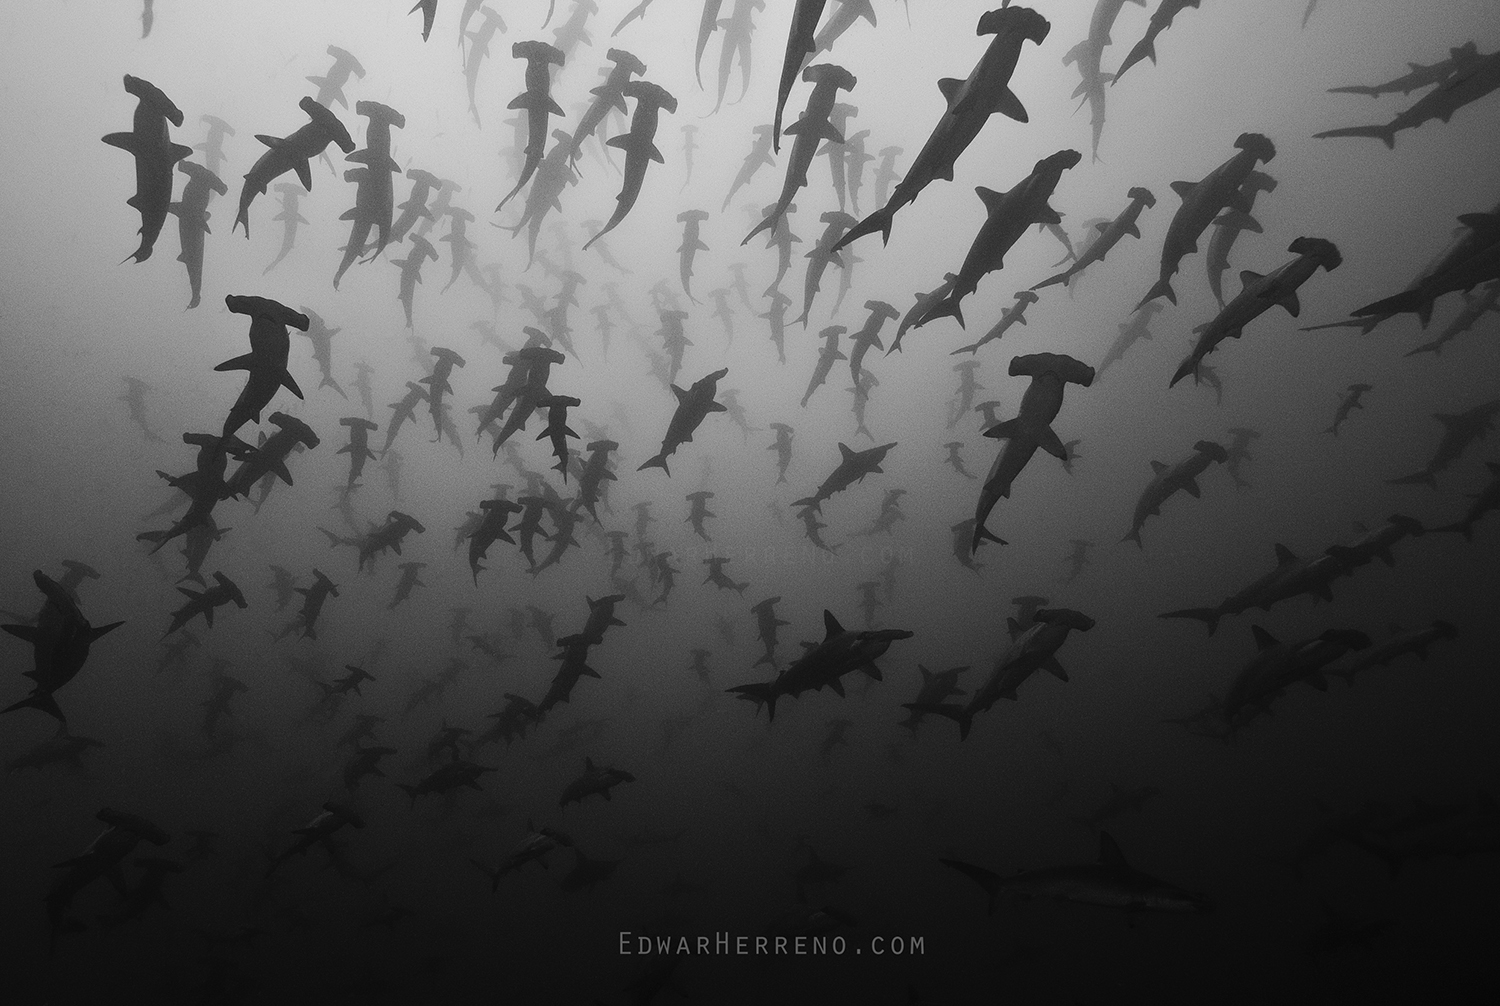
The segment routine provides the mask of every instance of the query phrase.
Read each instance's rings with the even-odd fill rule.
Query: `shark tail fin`
[[[772,692],[770,683],[751,683],[746,685],[736,686],[726,690],[745,700],[754,702],[758,705],[764,704],[767,708],[769,720],[774,721],[774,713],[776,697]]]
[[[43,692],[36,692],[31,695],[19,701],[0,711],[0,714],[6,713],[24,708],[33,708],[49,714],[62,723],[66,722],[65,716],[51,693]]]
[[[670,473],[665,454],[659,454],[641,465],[637,470],[641,471],[648,468],[659,467],[670,477]]]
[[[1177,303],[1175,292],[1172,288],[1169,277],[1163,277],[1157,282],[1135,308],[1137,312],[1149,302],[1165,296],[1173,305]]]
[[[1009,543],[992,532],[981,522],[977,522],[974,529],[974,533],[971,542],[971,555],[976,552],[981,541],[991,541],[1004,546]]]

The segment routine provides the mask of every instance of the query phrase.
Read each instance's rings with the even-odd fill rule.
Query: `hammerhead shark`
[[[421,282],[420,270],[427,259],[436,261],[439,257],[437,252],[427,240],[418,234],[410,235],[412,246],[406,259],[394,263],[401,271],[398,298],[403,305],[407,327],[412,328],[412,311],[416,284]]]
[[[615,228],[628,214],[639,196],[649,162],[664,163],[664,158],[654,143],[662,108],[670,114],[677,111],[677,99],[657,84],[642,80],[629,82],[623,89],[624,96],[637,101],[627,134],[611,138],[606,144],[625,150],[626,157],[621,190],[617,197],[617,207],[604,227],[586,242],[582,250],[587,250],[595,241]]]
[[[313,100],[330,109],[335,102],[341,107],[348,109],[348,103],[343,91],[351,76],[362,80],[365,75],[365,70],[357,58],[346,50],[334,45],[329,45],[326,51],[334,60],[329,69],[323,76],[309,76],[304,78],[319,88]]]
[[[181,161],[177,168],[189,177],[180,200],[169,205],[171,212],[177,216],[181,250],[177,260],[185,265],[189,279],[191,296],[188,309],[197,307],[200,302],[203,269],[204,235],[210,233],[208,205],[214,194],[225,195],[228,187],[210,170],[193,162]]]
[[[544,155],[550,115],[564,116],[563,110],[551,96],[551,66],[563,66],[566,58],[560,49],[541,41],[532,40],[512,43],[513,58],[526,60],[525,80],[526,90],[509,103],[508,109],[525,109],[528,134],[524,162],[520,177],[513,188],[496,207],[497,212],[524,187],[540,164]]]
[[[944,78],[937,84],[948,106],[908,171],[884,205],[848,232],[840,247],[877,230],[888,244],[894,214],[914,200],[929,183],[937,179],[952,180],[955,163],[993,114],[997,112],[1022,123],[1030,121],[1025,108],[1008,86],[1026,40],[1040,45],[1050,32],[1050,23],[1033,10],[1021,7],[1007,7],[987,12],[980,19],[975,33],[995,36],[967,79]]]
[[[840,463],[818,488],[813,496],[793,501],[793,506],[806,508],[821,513],[821,505],[835,494],[848,488],[871,474],[881,474],[885,471],[881,466],[887,453],[899,444],[895,442],[856,452],[843,443],[838,444],[841,457]]]
[[[1500,52],[1483,55],[1463,55],[1464,50],[1454,49],[1455,68],[1437,86],[1401,112],[1390,123],[1334,129],[1315,134],[1315,138],[1348,137],[1368,137],[1380,139],[1388,149],[1394,149],[1396,135],[1403,130],[1414,129],[1436,118],[1446,124],[1458,110],[1500,89]]]
[[[804,310],[797,322],[807,326],[813,301],[820,290],[822,277],[829,263],[837,264],[847,272],[852,265],[847,256],[842,256],[834,249],[849,226],[855,222],[855,218],[841,211],[830,211],[823,214],[820,218],[825,225],[825,230],[813,248],[805,257],[809,260],[804,287]]]
[[[1195,443],[1192,454],[1176,464],[1170,466],[1158,461],[1152,460],[1153,479],[1143,491],[1134,511],[1132,527],[1121,541],[1133,541],[1142,548],[1141,530],[1146,520],[1151,516],[1159,515],[1161,506],[1173,495],[1182,490],[1197,499],[1202,492],[1196,479],[1213,463],[1225,463],[1228,459],[1228,453],[1222,445],[1211,441],[1203,440]]]
[[[207,135],[202,143],[195,145],[193,149],[202,152],[205,166],[217,176],[226,158],[223,149],[223,143],[225,136],[235,136],[235,130],[224,120],[215,116],[207,114],[200,116],[200,121],[206,123],[208,127]]]
[[[717,25],[725,30],[719,62],[717,99],[713,114],[718,112],[723,104],[734,59],[738,58],[742,76],[742,88],[741,101],[748,90],[751,74],[751,43],[754,27],[752,18],[756,12],[766,10],[766,0],[735,0],[735,6],[729,18],[719,21]]]
[[[980,186],[975,189],[987,208],[987,219],[977,235],[965,260],[945,298],[930,308],[915,324],[920,327],[937,318],[952,316],[964,325],[960,306],[963,298],[975,290],[979,279],[987,273],[1003,268],[1004,256],[1032,225],[1039,223],[1060,223],[1061,218],[1049,201],[1064,171],[1076,166],[1081,160],[1080,152],[1071,149],[1060,151],[1037,162],[1029,176],[1009,191],[1001,193]]]
[[[1177,14],[1189,8],[1196,9],[1200,7],[1202,0],[1161,0],[1160,4],[1151,15],[1145,35],[1136,44],[1115,72],[1112,84],[1117,84],[1119,79],[1135,64],[1148,57],[1156,64],[1155,39],[1170,27]]]
[[[1091,18],[1088,37],[1068,51],[1063,58],[1063,65],[1076,65],[1081,77],[1081,82],[1071,97],[1080,97],[1091,106],[1092,154],[1095,164],[1099,161],[1098,152],[1106,115],[1105,85],[1113,78],[1113,74],[1103,72],[1101,67],[1103,50],[1112,43],[1111,32],[1115,21],[1128,1],[1145,7],[1146,0],[1098,0]]]
[[[311,159],[324,151],[329,143],[336,143],[346,155],[354,152],[355,144],[347,130],[332,112],[309,96],[299,101],[299,106],[308,116],[310,121],[283,139],[259,133],[256,138],[268,147],[245,176],[235,226],[243,226],[248,240],[249,234],[248,214],[250,205],[256,195],[264,193],[273,180],[288,171],[295,171],[304,189],[312,190]]]
[[[281,197],[280,210],[273,219],[283,223],[282,243],[277,255],[263,270],[263,276],[274,268],[293,250],[300,225],[310,222],[300,214],[300,198],[302,190],[296,185],[291,183],[277,183],[274,188]]]
[[[470,45],[466,55],[464,68],[467,86],[470,112],[477,126],[481,125],[475,98],[478,72],[485,58],[489,56],[489,46],[496,33],[506,31],[505,22],[497,13],[487,6],[477,8],[483,19],[478,29],[471,32],[461,29],[461,38],[468,38]]]
[[[1032,287],[1033,291],[1057,284],[1067,284],[1089,265],[1104,259],[1108,252],[1126,236],[1139,239],[1141,235],[1137,225],[1138,218],[1144,209],[1155,206],[1156,199],[1149,190],[1142,187],[1133,187],[1128,192],[1131,202],[1112,222],[1098,224],[1099,236],[1074,262],[1068,269],[1040,282]]]
[[[1040,670],[1045,670],[1065,682],[1069,680],[1066,672],[1056,658],[1056,654],[1073,630],[1088,631],[1096,624],[1093,618],[1073,609],[1038,608],[1034,613],[1031,625],[1018,633],[996,661],[987,679],[962,703],[914,703],[904,706],[913,713],[931,713],[956,721],[962,740],[966,739],[975,716],[989,710],[1000,698],[1017,701],[1019,686]]]
[[[402,113],[378,102],[362,100],[356,103],[356,113],[369,118],[365,147],[346,158],[364,166],[347,173],[345,177],[358,183],[354,206],[339,218],[351,221],[351,229],[341,262],[332,282],[336,290],[343,274],[367,248],[371,229],[375,229],[377,240],[367,262],[379,256],[390,241],[394,211],[394,187],[392,175],[400,172],[400,167],[390,155],[391,127],[404,128],[406,119]]]
[[[949,355],[958,355],[966,352],[977,355],[978,350],[990,342],[998,340],[1015,324],[1027,325],[1025,312],[1028,307],[1040,299],[1034,292],[1027,290],[1015,294],[1015,303],[1003,311],[1001,316],[990,330],[976,342],[952,351]]]
[[[812,164],[820,143],[825,140],[842,144],[846,139],[833,125],[830,118],[839,91],[852,89],[856,84],[856,78],[842,67],[827,63],[810,66],[803,72],[803,79],[815,85],[802,117],[785,131],[795,139],[781,195],[777,203],[742,241],[742,246],[760,232],[776,226],[789,209],[796,194],[808,182],[808,171]]]
[[[1248,212],[1243,185],[1258,163],[1271,161],[1276,155],[1275,145],[1262,134],[1244,132],[1234,143],[1239,152],[1198,182],[1176,181],[1171,187],[1183,201],[1169,226],[1162,252],[1160,278],[1135,309],[1162,296],[1175,304],[1177,298],[1170,284],[1183,257],[1197,250],[1200,237],[1226,207]]]
[[[837,325],[825,328],[820,334],[824,341],[824,345],[820,352],[818,360],[801,403],[805,409],[816,389],[826,382],[827,377],[836,361],[846,359],[846,355],[839,351],[839,338],[847,330],[845,326]]]
[[[777,102],[773,122],[773,149],[778,155],[784,108],[798,73],[804,67],[807,57],[817,49],[815,38],[818,23],[826,5],[826,0],[795,0],[785,53],[779,82]],[[804,80],[809,80],[804,72]]]
[[[167,124],[182,127],[183,114],[164,93],[148,81],[126,74],[123,88],[139,100],[134,115],[132,131],[107,134],[102,141],[131,153],[135,160],[136,174],[136,193],[125,202],[141,214],[140,245],[127,259],[142,262],[149,258],[170,210],[175,164],[193,153],[191,148],[171,141]]]
[[[220,372],[246,369],[249,379],[226,419],[222,433],[223,438],[231,437],[248,421],[259,422],[261,413],[281,387],[285,387],[300,399],[304,396],[287,369],[290,342],[288,326],[307,332],[310,324],[308,317],[276,301],[264,297],[228,295],[224,301],[231,312],[251,317],[250,352],[220,364],[213,369]]]
[[[745,185],[749,183],[761,167],[774,164],[774,159],[771,155],[772,140],[771,135],[771,127],[768,123],[753,128],[755,139],[720,209],[726,209],[736,193]]]
[[[1261,225],[1249,212],[1231,208],[1214,220],[1214,231],[1209,243],[1205,264],[1210,286],[1221,308],[1225,305],[1222,282],[1224,273],[1230,268],[1229,256],[1240,235],[1245,232],[1264,233]],[[1274,178],[1260,171],[1252,171],[1242,185],[1243,204],[1252,207],[1259,193],[1274,191],[1278,184]]]
[[[1298,257],[1265,277],[1249,270],[1242,273],[1242,292],[1210,322],[1195,330],[1200,337],[1172,379],[1170,386],[1198,370],[1203,358],[1224,339],[1240,337],[1245,326],[1278,303],[1294,317],[1300,316],[1300,303],[1296,292],[1320,267],[1331,272],[1342,263],[1341,254],[1332,242],[1319,238],[1299,237],[1287,249]]]
[[[701,223],[711,215],[705,211],[694,209],[678,214],[677,221],[683,224],[683,234],[682,241],[678,249],[680,281],[684,291],[693,303],[699,303],[698,299],[692,294],[690,282],[693,275],[693,264],[697,251],[708,250],[708,246],[701,240]]]
[[[1408,73],[1385,83],[1371,86],[1352,85],[1330,88],[1328,93],[1352,93],[1376,97],[1391,93],[1409,94],[1413,91],[1435,86],[1448,80],[1452,74],[1478,56],[1477,45],[1472,41],[1451,49],[1449,58],[1430,65],[1408,62]]]
[[[717,382],[727,375],[727,367],[707,375],[696,382],[687,391],[673,384],[671,388],[677,400],[677,406],[671,419],[659,453],[641,465],[638,470],[659,466],[670,477],[667,458],[673,454],[682,443],[691,442],[694,434],[705,418],[711,413],[728,411],[725,406],[716,402]]]
[[[314,360],[318,363],[321,375],[319,389],[330,386],[343,397],[347,399],[347,395],[332,376],[331,369],[331,339],[343,329],[330,328],[317,313],[304,307],[302,312],[309,318],[310,326],[304,333],[311,343]]]
[[[1050,425],[1060,410],[1066,385],[1073,382],[1088,388],[1094,378],[1094,370],[1068,355],[1040,353],[1012,358],[1008,373],[1012,376],[1030,376],[1032,380],[1023,396],[1017,416],[985,430],[983,436],[1007,441],[988,474],[976,506],[971,552],[976,551],[982,539],[1005,543],[985,527],[985,519],[1001,498],[1009,498],[1013,482],[1040,447],[1060,460],[1068,460],[1068,450]]]
[[[606,55],[613,64],[602,83],[590,91],[595,97],[593,102],[585,112],[569,141],[569,164],[575,163],[581,154],[583,143],[597,131],[611,111],[617,111],[622,114],[628,110],[625,97],[625,89],[633,76],[643,76],[647,69],[644,63],[632,54],[622,49],[611,48]]]

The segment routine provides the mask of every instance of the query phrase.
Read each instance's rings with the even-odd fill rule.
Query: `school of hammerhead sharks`
[[[405,392],[381,414],[368,361],[359,360],[352,383],[362,408],[321,430],[287,411],[293,400],[348,394],[336,375],[337,296],[320,313],[247,290],[223,299],[248,325],[248,350],[213,368],[245,379],[223,419],[180,433],[193,464],[157,473],[172,493],[137,537],[145,551],[180,548],[186,571],[158,647],[161,673],[182,676],[217,624],[254,605],[242,580],[265,561],[240,552],[217,564],[226,511],[252,522],[270,497],[309,492],[315,456],[338,466],[338,529],[318,528],[351,568],[271,566],[279,647],[315,639],[345,577],[396,567],[391,610],[438,573],[476,591],[506,568],[538,576],[570,559],[608,577],[612,590],[561,616],[510,590],[482,628],[456,607],[450,646],[405,700],[364,694],[382,679],[379,648],[306,669],[312,701],[300,728],[326,738],[330,753],[315,774],[332,797],[305,805],[306,823],[270,839],[246,910],[260,928],[311,926],[289,874],[319,862],[373,891],[351,851],[388,811],[367,801],[398,754],[426,754],[398,785],[411,809],[481,800],[498,751],[528,744],[597,678],[600,648],[631,628],[621,613],[665,608],[685,570],[653,542],[651,499],[635,505],[634,527],[615,517],[609,490],[628,479],[667,507],[675,468],[710,460],[693,439],[718,424],[742,431],[746,466],[774,456],[780,486],[797,450],[828,476],[789,506],[812,548],[831,554],[824,504],[879,483],[895,443],[874,444],[864,413],[879,384],[866,358],[899,352],[908,333],[965,326],[964,308],[1017,248],[1056,241],[1057,271],[1007,300],[995,324],[962,346],[948,428],[975,421],[994,460],[982,478],[967,470],[961,439],[945,444],[947,465],[974,485],[971,515],[947,529],[957,564],[1003,553],[1002,504],[1048,456],[1071,471],[1084,431],[1057,422],[1065,406],[1133,348],[1189,279],[1182,271],[1202,250],[1218,312],[1198,325],[1184,359],[1160,384],[1219,384],[1212,355],[1280,313],[1294,318],[1346,255],[1325,236],[1278,235],[1285,259],[1267,273],[1242,271],[1237,293],[1224,280],[1238,238],[1263,232],[1254,203],[1276,189],[1274,138],[1249,131],[1166,193],[1122,185],[1118,213],[1068,233],[1057,190],[1091,155],[1063,148],[1023,170],[995,169],[1010,189],[977,188],[981,221],[966,252],[939,248],[946,275],[905,310],[877,298],[847,312],[856,246],[871,257],[900,235],[900,211],[943,183],[990,120],[1030,121],[1013,85],[1036,60],[1060,60],[1081,78],[1074,96],[1092,113],[1092,161],[1098,163],[1109,91],[1131,77],[1172,71],[1168,30],[1181,19],[1213,17],[1203,0],[1155,0],[1144,31],[1112,73],[1102,68],[1122,11],[1147,0],[1096,0],[1087,38],[1058,43],[1044,14],[1016,2],[977,12],[978,58],[966,75],[937,81],[946,109],[885,145],[857,126],[856,77],[836,62],[846,32],[883,30],[871,0],[704,0],[698,21],[680,3],[619,5],[608,25],[594,0],[529,5],[421,0],[403,24],[414,48],[455,25],[472,114],[482,71],[499,65],[504,33],[522,90],[513,99],[506,193],[491,215],[519,239],[555,289],[545,296],[486,261],[459,183],[392,156],[406,117],[393,105],[345,94],[367,76],[356,54],[332,44],[315,92],[262,129],[298,122],[286,135],[256,134],[259,154],[243,171],[232,226],[209,239],[210,203],[231,193],[227,122],[205,112],[201,144],[180,143],[184,109],[144,76],[125,75],[122,90],[136,103],[131,128],[102,137],[121,179],[131,158],[140,243],[128,260],[148,262],[174,216],[191,303],[200,305],[205,256],[253,228],[279,225],[283,243],[266,276],[295,251],[300,226],[348,231],[331,284],[386,259],[407,330],[422,310],[423,267],[444,258],[493,303],[458,350],[414,337],[411,378],[380,374]],[[605,237],[629,232],[638,197],[690,171],[697,127],[686,126],[679,165],[661,147],[679,102],[621,42],[672,19],[696,27],[694,75],[720,35],[719,105],[737,62],[749,90],[751,32],[786,32],[775,103],[755,130],[722,207],[781,174],[774,202],[757,202],[741,245],[776,256],[776,280],[757,296],[740,264],[713,294],[715,324],[694,320],[694,265],[708,211],[682,211],[678,278],[643,278],[616,259]],[[772,589],[735,579],[729,556],[709,554],[701,590],[745,600],[717,624],[725,647],[661,654],[664,666],[688,662],[705,695],[772,723],[802,696],[882,682],[881,658],[920,659],[921,631],[876,626],[893,601],[898,561],[858,587],[863,621],[825,609],[822,638],[790,656],[779,633],[788,610]],[[85,934],[166,912],[174,877],[216,853],[219,832],[105,806],[97,839],[50,871],[45,899],[49,954],[63,959]],[[1350,627],[1284,640],[1255,625],[1256,650],[1210,703],[1173,721],[1204,738],[1242,740],[1286,695],[1427,654],[1462,631],[1439,619],[1380,639]],[[102,572],[70,557],[58,575],[34,571],[40,607],[2,627],[33,651],[28,694],[4,700],[6,718],[50,717],[57,734],[15,760],[11,770],[79,766],[96,746],[68,714],[68,684],[107,657],[115,622],[80,594]],[[769,336],[785,376],[788,328],[807,325],[832,269],[842,284],[802,399],[804,406],[846,365],[863,449],[783,420],[755,428],[722,368],[683,369],[688,347],[707,348],[749,314]],[[1005,643],[983,668],[928,671],[899,705],[907,731],[982,731],[1039,671],[1068,682],[1060,657],[1073,633],[1096,632],[1096,617],[1029,594],[1015,598]],[[1331,600],[1334,586],[1419,536],[1473,535],[1500,503],[1500,463],[1488,462],[1488,484],[1441,525],[1399,514],[1309,558],[1277,544],[1270,569],[1216,603],[1161,613],[1216,632],[1222,622],[1299,597]],[[1002,874],[1002,864],[940,858],[993,912],[1002,897],[1048,898],[1137,912],[1207,912],[1214,897],[1131,867],[1105,825],[1154,796],[1150,789],[1119,793],[1093,817],[1099,860]],[[1500,309],[1500,204],[1462,215],[1450,246],[1399,291],[1314,328],[1368,332],[1408,314],[1427,324],[1460,303],[1438,335],[1409,355],[1434,354]],[[1005,371],[1025,388],[1013,407],[981,398],[977,370],[1041,298],[1073,293],[1081,276],[1160,253],[1117,336],[1088,362],[1056,351],[1012,356]],[[521,841],[497,859],[493,835],[471,851],[475,881],[500,894],[532,865],[566,857],[563,891],[594,889],[621,864],[584,855],[592,836],[554,822],[561,808],[651,784],[648,776],[596,761],[597,719],[557,735],[583,772],[549,803],[532,801]],[[466,461],[510,472],[458,519],[451,565],[400,559],[439,516],[393,508],[377,522],[356,513],[370,462],[381,463],[399,498],[401,444],[463,445],[488,435],[493,454]],[[1466,43],[1385,83],[1333,90],[1409,101],[1393,120],[1317,134],[1377,156],[1413,131],[1469,128],[1500,86],[1500,56]],[[1368,813],[1342,823],[1329,837],[1389,863],[1500,850],[1500,807],[1483,797],[1432,823]],[[661,436],[567,389],[570,373],[608,367],[609,334],[626,325],[675,408]],[[1154,462],[1123,539],[1143,548],[1142,529],[1200,495],[1200,478],[1218,465],[1239,485],[1259,432],[1236,426],[1223,441],[1200,439],[1175,463]],[[199,738],[178,756],[212,760],[246,741],[233,708],[255,679],[222,659],[192,678],[208,688]],[[795,880],[797,906],[765,929],[772,940],[858,931],[851,914],[806,896],[844,871],[807,847]],[[1429,462],[1392,484],[1436,487],[1439,474],[1467,464],[1500,412],[1498,397],[1445,414]],[[619,175],[615,207],[569,245],[557,223],[584,158]],[[230,936],[206,942],[202,983],[181,1001],[230,1003],[252,995],[243,951]],[[353,206],[336,220],[307,220],[299,203],[319,163],[339,156]],[[799,318],[783,286],[793,264],[794,216],[814,200],[831,205],[810,248]],[[504,667],[533,632],[556,654],[546,690],[525,695]],[[683,994],[681,958],[670,956],[611,997],[643,1005]],[[477,369],[471,342],[501,355],[490,400],[455,405]],[[588,102],[565,114],[554,82],[575,62],[599,72]],[[129,377],[123,400],[147,440],[160,444],[146,382]],[[897,536],[905,489],[887,488],[866,537]],[[397,741],[391,721],[420,710],[443,723],[430,741]],[[691,533],[711,544],[712,490],[685,494]],[[585,255],[616,274],[595,306],[581,306]],[[741,673],[729,648],[741,621],[753,627],[764,652]],[[443,700],[456,681],[489,676],[488,708]],[[641,335],[619,285],[650,296],[659,330]],[[1354,420],[1371,383],[1340,391],[1329,433]],[[1380,925],[1344,923],[1323,936],[1329,949],[1376,936]],[[293,343],[306,338],[319,371],[316,388],[293,376]],[[1065,582],[1085,574],[1094,542],[1071,540]],[[1140,221],[1170,216],[1161,249],[1145,247]],[[411,911],[381,895],[375,922],[393,926]],[[832,719],[820,746],[825,761],[852,724]],[[520,444],[550,447],[550,470],[529,468]],[[597,321],[589,343],[573,322],[586,311]],[[868,168],[877,209],[859,212]],[[640,844],[682,842],[681,834],[641,834]],[[872,800],[872,821],[899,810]],[[144,0],[143,37],[158,18]],[[107,911],[89,918],[84,891]]]

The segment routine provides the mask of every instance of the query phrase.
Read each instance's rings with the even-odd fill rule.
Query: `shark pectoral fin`
[[[1295,554],[1285,546],[1279,543],[1274,546],[1278,565],[1288,565],[1297,563],[1299,561]]]
[[[1018,97],[1007,86],[998,97],[995,110],[1016,121],[1023,123],[1029,122],[1029,116],[1024,106]]]
[[[1176,181],[1171,183],[1171,189],[1185,201],[1197,186],[1197,183],[1188,181]]]
[[[290,391],[299,399],[305,399],[303,393],[295,380],[289,372],[283,370],[280,377],[279,383]]]
[[[1060,225],[1062,221],[1061,215],[1052,207],[1048,204],[1044,204],[1039,210],[1037,215],[1039,223],[1049,225]]]
[[[275,149],[281,146],[285,141],[281,138],[264,134],[255,134],[255,138],[269,148]]]
[[[1182,487],[1183,490],[1196,499],[1201,497],[1201,488],[1195,479],[1189,479]]]
[[[304,188],[310,192],[312,189],[312,179],[310,161],[304,158],[292,166]]]
[[[196,599],[201,596],[199,592],[196,592],[187,588],[177,587],[178,592],[191,599]]]
[[[1153,460],[1150,464],[1154,473],[1158,475],[1167,470],[1169,466],[1158,461]]]
[[[1299,298],[1295,291],[1288,291],[1283,296],[1278,299],[1277,303],[1284,307],[1291,316],[1295,318],[1300,316],[1301,307]]]
[[[1124,229],[1123,234],[1137,239],[1141,239],[1141,232],[1136,224],[1132,223]],[[1101,225],[1101,230],[1108,226],[1106,225]]]
[[[994,439],[1005,439],[1014,438],[1020,431],[1019,419],[1012,419],[1000,423],[984,431],[983,436]]]
[[[116,132],[102,136],[102,142],[134,154],[138,151],[138,145],[134,132]]]
[[[1056,659],[1055,657],[1049,657],[1046,661],[1042,663],[1041,667],[1062,681],[1067,682],[1070,680],[1065,670]]]
[[[293,481],[287,468],[284,462],[277,462],[272,468],[276,475],[287,485],[292,485]]]
[[[193,149],[187,146],[179,144],[171,144],[167,147],[170,158],[173,162],[181,160],[192,155]]]
[[[845,697],[845,691],[839,679],[835,678],[829,682],[829,687],[841,698]]]
[[[253,354],[246,354],[219,364],[213,369],[217,372],[222,372],[236,370],[252,370],[255,363],[255,358]]]

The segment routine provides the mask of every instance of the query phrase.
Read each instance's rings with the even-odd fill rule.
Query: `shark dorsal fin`
[[[842,443],[839,443],[839,447],[841,455],[841,459],[845,461],[852,459],[856,453],[846,445]]]
[[[1295,563],[1298,561],[1297,557],[1290,549],[1279,543],[1274,546],[1278,564],[1285,565]]]
[[[825,641],[845,631],[831,611],[825,609],[824,614],[825,634]]]
[[[938,81],[939,90],[947,102],[950,108],[954,105],[959,91],[965,82],[956,78],[943,78]]]
[[[1164,463],[1154,460],[1150,463],[1154,473],[1159,474],[1167,470],[1170,467]]]

